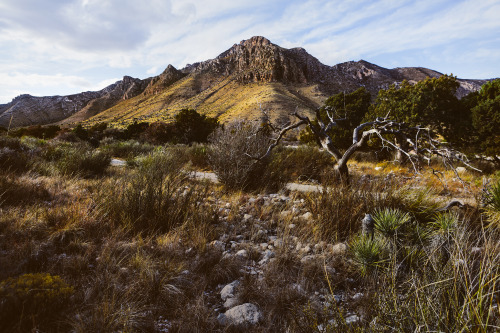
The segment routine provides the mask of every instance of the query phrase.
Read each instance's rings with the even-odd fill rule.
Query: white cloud
[[[215,57],[235,43],[255,35],[262,35],[285,47],[302,46],[321,61],[330,65],[349,60],[381,58],[388,64],[407,65],[422,65],[408,62],[425,60],[439,70],[455,66],[454,72],[468,68],[468,73],[494,73],[499,77],[500,29],[500,3],[496,0],[424,0],[420,1],[400,0],[345,0],[341,1],[315,0],[241,0],[153,0],[146,2],[131,0],[56,0],[42,2],[35,0],[1,0],[0,5],[0,65],[3,73],[0,78],[8,76],[10,83],[0,83],[1,100],[20,91],[44,93],[53,88],[52,94],[60,94],[66,91],[94,87],[117,76],[132,75],[145,77],[160,72],[170,63],[177,67]]]

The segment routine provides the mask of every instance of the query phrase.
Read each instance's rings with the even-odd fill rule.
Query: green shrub
[[[59,147],[59,154],[62,156],[54,163],[61,174],[68,175],[78,175],[84,177],[97,176],[103,174],[109,165],[111,160],[110,156],[104,152],[92,149],[84,145],[76,146],[65,148]]]
[[[313,180],[322,180],[324,177],[326,172],[333,170],[334,162],[332,158],[327,152],[311,146],[302,145],[295,148],[281,148],[279,147],[273,151],[271,167],[281,170],[282,174],[286,179],[291,181],[296,180],[302,181]]]
[[[374,214],[373,218],[375,222],[375,229],[385,237],[390,239],[394,239],[402,226],[410,221],[410,217],[408,213],[405,213],[398,209],[384,208],[386,209],[377,209]]]
[[[100,147],[101,150],[109,155],[114,157],[125,158],[130,159],[136,156],[149,153],[154,149],[153,145],[141,143],[135,140],[121,141],[105,140]]]
[[[388,261],[388,253],[386,248],[386,244],[381,241],[377,238],[372,239],[366,235],[361,235],[350,241],[348,248],[353,260],[357,263],[363,277],[364,276],[383,266]]]
[[[213,219],[215,214],[209,209],[200,209],[197,203],[203,199],[204,195],[203,189],[189,186],[188,177],[182,172],[183,162],[175,153],[163,150],[153,153],[139,160],[138,167],[127,176],[121,179],[112,181],[103,186],[97,200],[102,204],[106,215],[114,222],[128,230],[140,233],[153,234],[158,231],[167,232],[178,226],[192,219]]]
[[[48,324],[63,311],[68,302],[69,298],[74,292],[74,288],[68,285],[61,277],[51,275],[47,273],[39,273],[35,274],[25,274],[15,278],[8,278],[0,283],[0,328],[5,330],[12,329],[17,329],[21,331],[25,331],[43,324]]]
[[[496,183],[488,187],[484,191],[484,199],[483,197],[485,215],[487,216],[490,226],[500,227],[500,181],[497,181]]]
[[[2,173],[15,172],[22,172],[27,170],[29,165],[28,161],[28,157],[26,153],[18,151],[6,147],[4,148],[0,148],[0,170]]]
[[[25,182],[22,182],[9,176],[4,175],[0,175],[0,207],[8,206],[12,206],[32,203],[41,200],[50,200],[50,195],[46,188],[39,184],[33,184]]]

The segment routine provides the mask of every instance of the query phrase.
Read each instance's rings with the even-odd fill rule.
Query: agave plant
[[[386,244],[377,238],[373,239],[366,235],[362,235],[353,239],[349,244],[348,248],[355,262],[359,265],[360,271],[362,276],[366,276],[368,273],[373,272],[377,268],[381,267],[384,263],[388,261],[388,255],[386,247]]]
[[[387,238],[392,239],[396,236],[399,229],[406,223],[410,221],[410,215],[397,209],[385,208],[386,209],[376,211],[373,217],[375,222],[375,229],[380,233]]]

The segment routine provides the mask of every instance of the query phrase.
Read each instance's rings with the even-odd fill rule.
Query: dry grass
[[[436,215],[434,211],[449,199],[437,196],[440,192],[421,186],[426,180],[412,182],[396,169],[389,182],[379,169],[368,177],[355,177],[352,187],[330,187],[322,193],[292,194],[270,197],[242,192],[229,192],[221,186],[192,180],[183,173],[187,160],[182,147],[166,148],[150,155],[138,155],[133,165],[123,169],[108,168],[97,176],[63,175],[57,167],[58,160],[75,147],[72,143],[34,142],[24,139],[23,143],[35,156],[27,171],[0,175],[1,201],[0,216],[0,282],[35,272],[60,277],[73,291],[70,297],[63,296],[45,320],[39,314],[44,308],[34,304],[31,317],[19,316],[13,321],[1,321],[2,331],[87,332],[108,331],[143,332],[236,332],[238,328],[221,326],[216,319],[223,305],[219,293],[224,284],[240,280],[239,301],[255,303],[263,313],[263,321],[247,331],[264,332],[458,331],[465,332],[492,332],[500,328],[500,315],[498,311],[500,242],[496,226],[486,228],[492,217],[474,207],[449,214]],[[383,245],[383,261],[364,275],[353,242],[359,235],[360,220],[366,212],[373,213],[386,208],[398,209],[411,217],[399,225],[395,234],[375,231],[375,240]],[[265,265],[258,264],[263,255],[259,246],[276,236],[282,243],[271,248],[275,256]],[[247,258],[228,255],[232,243],[235,247],[230,251],[247,250]],[[334,252],[331,248],[341,241],[350,246],[347,250]],[[9,314],[8,303],[2,298],[0,309],[1,314]],[[297,242],[311,245],[309,253],[297,249]],[[215,247],[212,242],[223,239],[226,248]],[[348,323],[353,313],[360,317],[357,322]],[[363,164],[367,170],[373,170],[375,164]],[[362,163],[358,162],[356,172],[361,172]]]

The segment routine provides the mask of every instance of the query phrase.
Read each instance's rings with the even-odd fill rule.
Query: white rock
[[[307,255],[303,257],[302,257],[300,261],[301,261],[302,264],[307,264],[313,262],[316,258],[316,256],[314,255]]]
[[[262,250],[266,250],[269,244],[267,243],[260,243],[260,245],[259,245],[261,249]]]
[[[374,168],[376,171],[379,171],[383,169],[383,168],[379,166]]]
[[[237,251],[235,255],[238,257],[243,258],[248,258],[248,253],[245,249],[241,249],[243,250],[239,250],[238,253]]]
[[[296,225],[292,223],[293,224],[289,224],[288,227],[289,229],[293,229],[297,226]]]
[[[227,298],[223,306],[225,307],[223,308],[229,309],[234,307],[238,305],[239,303],[239,301],[237,297],[230,297],[228,298]]]
[[[239,280],[236,280],[228,284],[224,287],[223,288],[220,293],[222,300],[226,300],[235,296],[236,292],[236,288],[239,286],[240,282]]]
[[[281,211],[280,215],[283,217],[285,217],[291,214],[292,212],[288,210],[285,210]]]
[[[219,240],[215,240],[210,243],[210,247],[211,246],[217,249],[224,251],[225,247],[225,244],[223,242]]]
[[[353,296],[352,297],[353,300],[358,300],[362,298],[364,296],[363,293],[357,293]]]
[[[262,319],[262,315],[256,305],[250,303],[246,303],[241,305],[236,306],[230,309],[223,314],[219,315],[217,319],[220,325],[226,325],[233,324],[233,325],[246,327],[250,325],[255,325]]]
[[[346,253],[347,248],[346,244],[342,243],[338,243],[336,244],[331,246],[331,248],[329,245],[330,252],[335,255],[342,255]]]
[[[307,212],[301,216],[304,220],[311,220],[313,216],[314,215],[310,212]]]
[[[351,324],[356,322],[360,320],[360,319],[357,315],[353,314],[355,315],[351,315],[345,318],[346,325],[347,324]]]
[[[251,220],[253,216],[249,214],[244,214],[243,219],[245,221],[249,221]]]
[[[274,246],[276,247],[280,247],[283,246],[283,241],[280,239],[276,239],[274,242]]]

